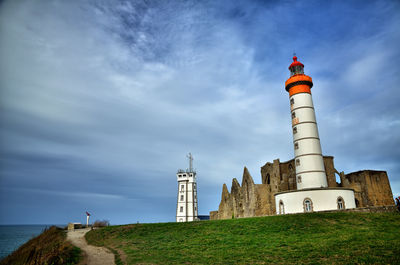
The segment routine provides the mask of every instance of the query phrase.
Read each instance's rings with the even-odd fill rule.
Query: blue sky
[[[289,102],[283,83],[289,76],[288,68],[294,51],[314,81],[313,94],[323,153],[334,156],[336,169],[347,173],[364,169],[387,170],[394,195],[400,195],[400,104],[399,82],[400,6],[398,1],[124,1],[67,1],[45,0],[37,1],[9,0],[0,3],[0,224],[85,222],[85,210],[93,213],[93,219],[108,219],[113,224],[174,221],[177,191],[176,170],[187,167],[186,153],[194,154],[194,166],[198,172],[199,212],[205,214],[218,208],[223,183],[230,185],[233,176],[241,180],[244,165],[248,167],[256,183],[261,183],[260,167],[273,159],[288,160],[293,157]]]

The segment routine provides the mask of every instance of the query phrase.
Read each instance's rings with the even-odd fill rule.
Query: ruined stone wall
[[[328,187],[338,187],[338,183],[336,182],[336,178],[335,173],[339,175],[339,171],[338,173],[334,166],[334,157],[332,156],[324,156],[324,165],[327,178]]]
[[[253,178],[251,176],[246,167],[245,167],[243,173],[242,184],[241,186],[235,177],[232,181],[232,185],[231,192],[228,191],[226,184],[223,185],[221,200],[218,211],[213,211],[210,215],[210,219],[226,219],[240,217],[249,217],[269,214],[268,207],[266,207],[270,201],[269,195],[266,185],[258,184],[254,184]]]
[[[210,211],[210,220],[214,220],[219,219],[218,216],[218,211]]]
[[[358,207],[383,206],[394,205],[394,201],[388,177],[386,171],[362,170],[364,171],[360,171],[347,174],[341,174],[341,182],[340,186],[354,189],[355,193],[356,205]]]
[[[223,186],[221,200],[218,210],[210,212],[210,219],[227,219],[239,217],[250,217],[276,214],[274,193],[298,189],[297,188],[294,165],[294,159],[281,163],[277,158],[273,163],[267,162],[261,169],[261,174],[262,184],[256,184],[245,166],[241,186],[235,177],[232,181],[231,192],[229,192],[225,183]],[[334,157],[330,156],[324,156],[324,163],[326,172],[328,187],[344,187],[354,189],[357,207],[366,207],[375,206],[394,205],[392,193],[387,175],[385,171],[377,171],[367,170],[350,173],[346,175],[342,172],[339,173],[334,166]],[[336,174],[340,177],[342,183],[336,183]]]

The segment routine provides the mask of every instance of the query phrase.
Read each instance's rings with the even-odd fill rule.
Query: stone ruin
[[[297,185],[295,175],[294,159],[286,162],[281,162],[277,158],[273,163],[267,162],[261,169],[262,184],[255,184],[251,175],[245,166],[241,186],[235,177],[232,181],[231,192],[229,192],[226,184],[223,184],[221,200],[218,211],[210,211],[210,220],[272,215],[276,214],[274,193],[293,190],[297,190]],[[324,156],[324,162],[328,187],[342,187],[354,189],[355,197],[356,207],[389,206],[394,204],[392,192],[386,171],[364,170],[345,174],[336,170],[334,166],[334,156]],[[336,183],[336,173],[340,178],[340,183]]]

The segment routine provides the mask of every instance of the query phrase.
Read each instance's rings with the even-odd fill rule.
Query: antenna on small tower
[[[194,160],[192,155],[190,152],[187,156],[189,160],[189,172],[193,172],[193,160]]]

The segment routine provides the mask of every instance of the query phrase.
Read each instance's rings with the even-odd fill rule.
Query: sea
[[[42,233],[44,229],[52,225],[0,225],[0,260],[4,258],[20,247],[22,245],[34,237]],[[66,227],[61,225],[56,225],[60,227]]]

